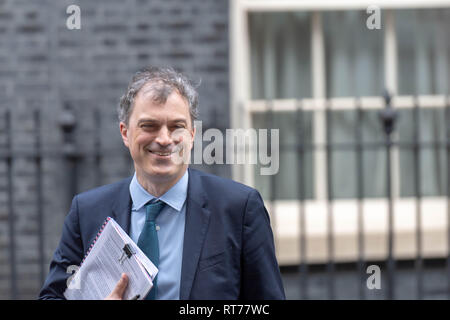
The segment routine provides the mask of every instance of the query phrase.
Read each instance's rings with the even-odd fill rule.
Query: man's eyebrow
[[[175,119],[170,122],[178,122],[187,123],[187,120],[183,118],[179,118],[181,119]]]
[[[161,123],[158,120],[149,118],[144,118],[139,120],[138,120],[137,124],[138,126],[144,123],[157,124]],[[171,123],[180,123],[187,124],[187,120],[183,118],[180,118],[172,120],[168,121]]]
[[[160,122],[154,119],[147,118],[143,118],[143,119],[138,120],[138,123],[137,124],[139,125],[143,123],[158,123]]]

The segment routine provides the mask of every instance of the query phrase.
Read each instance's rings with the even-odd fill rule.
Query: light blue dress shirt
[[[185,224],[186,208],[186,202],[188,182],[188,171],[187,171],[180,180],[170,189],[163,195],[159,199],[167,204],[166,205],[156,219],[156,227],[158,235],[160,255],[160,260],[157,284],[158,288],[156,299],[169,300],[179,299],[183,248]],[[145,204],[155,197],[147,192],[138,181],[135,173],[129,186],[132,202],[130,236],[136,244],[145,223]]]

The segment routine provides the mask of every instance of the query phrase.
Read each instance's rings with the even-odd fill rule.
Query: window
[[[312,96],[312,90],[310,78],[311,70],[310,44],[311,30],[311,14],[303,12],[288,12],[286,13],[250,13],[249,18],[249,29],[251,45],[251,65],[252,99],[275,99],[308,98]]]
[[[380,144],[377,148],[363,147],[363,162],[365,181],[363,197],[385,197],[385,157],[383,147],[384,135],[377,111],[384,107],[382,103],[374,110],[364,109],[360,120],[355,110],[340,110],[339,98],[382,97],[386,86],[386,21],[382,20],[382,30],[369,30],[366,26],[367,14],[365,10],[343,10],[317,12],[300,11],[272,12],[249,12],[248,19],[251,94],[249,101],[273,101],[315,99],[313,92],[314,72],[311,67],[314,63],[322,65],[324,72],[323,85],[326,99],[336,99],[337,110],[331,109],[328,117],[313,110],[305,113],[306,144],[321,144],[314,136],[314,125],[319,126],[315,132],[330,130],[328,142],[334,144],[355,144],[355,129],[358,121],[362,122],[363,145]],[[391,27],[397,41],[397,56],[389,58],[398,61],[398,71],[390,70],[398,81],[396,85],[399,95],[442,95],[448,92],[448,68],[450,57],[445,33],[450,27],[450,9],[392,10],[395,23]],[[298,155],[295,147],[297,130],[295,110],[278,112],[275,102],[273,128],[280,128],[280,171],[274,179],[276,188],[275,199],[297,199]],[[341,150],[338,146],[331,154],[331,169],[332,198],[357,198],[356,151],[348,147]],[[422,150],[421,155],[424,159],[422,171],[432,170],[433,175],[423,175],[424,194],[431,196],[443,195],[443,180],[444,166],[437,164],[442,162],[443,150]],[[400,196],[411,196],[411,150],[399,147],[396,161],[402,162],[397,173],[399,181],[398,192]],[[433,141],[443,141],[445,126],[436,122],[444,118],[427,116],[432,110],[420,112],[426,117],[420,127],[420,136],[429,136],[432,128],[441,132],[433,132]],[[310,150],[305,156],[306,188],[306,198],[315,198],[314,183],[318,178],[314,171],[314,150]],[[406,124],[414,105],[405,106],[411,110],[401,110],[396,133],[398,138],[412,142],[413,135],[406,132],[412,128]],[[311,46],[313,32],[321,33],[323,59]],[[255,128],[267,128],[264,115],[252,113],[251,120]],[[254,181],[261,185],[264,195],[269,196],[268,185],[271,178],[254,176]],[[320,16],[320,25],[313,23],[313,14]],[[383,10],[382,17],[387,14]]]
[[[378,96],[383,92],[384,86],[384,77],[383,34],[383,30],[370,30],[365,27],[366,23],[367,15],[365,11],[338,11],[336,12],[323,12],[322,17],[324,38],[326,79],[326,89],[327,97],[345,97]]]
[[[278,128],[283,128],[279,133],[281,142],[279,168],[278,174],[272,176],[268,175],[264,176],[259,174],[260,170],[259,166],[255,166],[255,183],[262,194],[263,198],[268,199],[272,198],[286,200],[302,198],[305,199],[313,199],[314,191],[313,169],[314,165],[313,158],[313,149],[306,150],[302,158],[297,151],[298,133],[298,127],[302,128],[303,141],[305,145],[312,145],[312,112],[306,112],[301,115],[291,112],[277,112],[272,114],[262,113],[255,114],[253,118],[253,124],[254,128],[265,128],[269,129]],[[300,177],[303,177],[302,187],[299,182]],[[272,178],[274,188],[271,190],[272,182]],[[298,170],[303,170],[302,174]]]
[[[396,22],[395,28],[397,36],[398,56],[398,95],[440,95],[450,93],[450,86],[448,72],[450,64],[450,43],[448,35],[448,31],[450,26],[450,9],[413,9],[409,10],[395,10]]]
[[[235,128],[278,128],[280,137],[280,161],[278,175],[261,177],[257,166],[235,167],[233,173],[235,179],[256,187],[262,194],[272,218],[280,264],[296,263],[300,257],[299,240],[300,227],[307,235],[306,255],[309,261],[327,261],[327,234],[331,219],[335,242],[335,260],[351,260],[357,258],[358,209],[363,211],[366,257],[373,259],[386,257],[387,251],[380,241],[380,235],[387,235],[387,163],[392,167],[391,183],[394,200],[395,224],[398,247],[395,252],[403,257],[414,256],[416,196],[421,197],[422,219],[425,233],[423,248],[431,256],[446,255],[446,209],[447,153],[445,148],[448,128],[446,109],[450,104],[450,41],[447,34],[450,29],[450,3],[445,2],[437,8],[427,1],[417,1],[413,8],[404,0],[393,0],[381,12],[381,30],[369,30],[366,26],[368,1],[347,1],[337,2],[322,0],[309,1],[233,0],[231,8],[231,69],[232,123]],[[385,136],[378,113],[385,108],[384,93],[386,88],[393,96],[391,104],[398,114],[391,156],[388,163],[385,147]],[[300,226],[300,204],[304,205],[305,225]],[[362,207],[356,200],[362,196]]]

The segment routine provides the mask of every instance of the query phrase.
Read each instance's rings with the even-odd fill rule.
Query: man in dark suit
[[[66,218],[60,243],[54,254],[49,274],[39,296],[42,299],[64,298],[69,266],[79,265],[106,217],[112,216],[141,248],[148,247],[149,234],[156,234],[156,250],[147,253],[160,270],[149,296],[153,299],[285,299],[284,291],[276,258],[272,232],[268,215],[260,195],[256,190],[236,182],[188,168],[195,130],[193,122],[197,115],[197,92],[188,79],[170,68],[149,68],[137,73],[130,82],[127,93],[122,97],[119,109],[120,130],[124,144],[128,147],[134,162],[135,172],[134,176],[121,181],[85,192],[74,197],[70,211]],[[127,285],[127,278],[124,274],[108,298],[120,300]]]

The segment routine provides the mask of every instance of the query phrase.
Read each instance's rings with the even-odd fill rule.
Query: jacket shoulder
[[[88,203],[92,201],[99,202],[97,201],[105,200],[117,197],[117,193],[121,191],[125,188],[128,189],[131,181],[132,177],[128,177],[119,181],[109,184],[94,188],[78,194],[77,197],[78,201],[85,203],[86,202]]]
[[[216,193],[220,193],[223,197],[243,198],[241,197],[248,198],[250,193],[255,192],[259,194],[257,190],[251,187],[236,181],[226,178],[221,177],[208,173],[194,169],[190,169],[189,174],[194,176],[196,178],[200,179],[202,185],[204,189],[207,193],[211,192]]]

